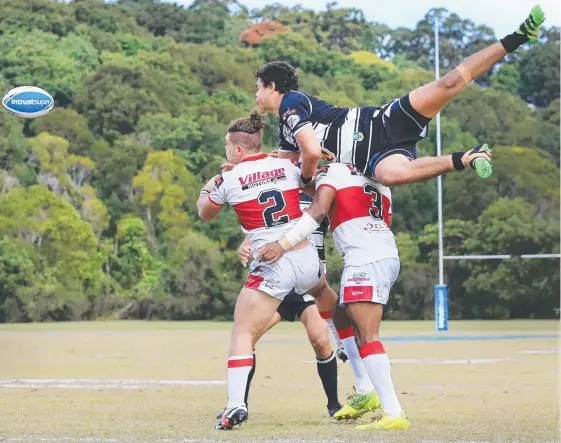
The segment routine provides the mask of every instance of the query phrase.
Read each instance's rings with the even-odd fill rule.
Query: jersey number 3
[[[261,192],[258,197],[258,201],[260,205],[268,205],[263,211],[262,215],[266,228],[274,228],[289,223],[290,221],[288,214],[277,217],[275,217],[286,209],[286,201],[281,191],[274,189]]]
[[[371,196],[371,208],[369,208],[369,212],[371,217],[375,220],[383,220],[382,197],[379,191],[376,187],[369,184],[364,184],[363,189],[364,193]]]

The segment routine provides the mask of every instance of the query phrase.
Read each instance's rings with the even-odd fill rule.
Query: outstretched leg
[[[536,6],[532,10],[528,18],[519,27],[515,32],[507,36],[500,41],[468,57],[457,67],[441,78],[435,81],[416,89],[409,94],[410,102],[413,108],[424,117],[431,118],[435,117],[445,104],[462,91],[471,81],[476,79],[488,71],[509,53],[514,51],[523,44],[538,38],[539,26],[544,22],[545,17],[540,7]]]
[[[472,81],[486,72],[509,53],[514,51],[523,44],[537,39],[539,28],[546,18],[540,7],[535,6],[529,16],[514,33],[507,36],[500,41],[468,57],[456,68],[439,79],[412,91],[406,96],[392,104],[387,112],[391,122],[386,128],[392,140],[397,140],[394,147],[372,158],[369,169],[376,179],[387,186],[391,186],[424,181],[451,171],[465,169],[477,158],[491,159],[490,155],[478,147],[467,152],[458,152],[448,156],[415,158],[414,147],[416,142],[426,136],[427,125],[453,97],[457,95]],[[395,127],[391,127],[392,115],[401,115],[404,120]],[[403,134],[412,134],[410,137]]]

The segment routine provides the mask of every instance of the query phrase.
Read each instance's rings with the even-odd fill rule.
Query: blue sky
[[[363,10],[369,21],[377,21],[388,25],[393,28],[400,26],[413,27],[431,7],[444,7],[456,13],[463,18],[468,18],[479,24],[485,24],[494,29],[497,37],[501,37],[513,31],[524,18],[534,4],[539,1],[547,16],[546,24],[550,26],[554,25],[561,26],[561,2],[557,0],[536,0],[530,1],[514,0],[392,0],[346,0],[338,2],[340,6],[355,7]],[[289,6],[300,4],[309,9],[324,10],[327,2],[323,0],[276,0],[280,3]],[[262,7],[263,5],[275,3],[275,0],[240,0],[240,2],[250,8]],[[164,0],[188,6],[193,0]]]

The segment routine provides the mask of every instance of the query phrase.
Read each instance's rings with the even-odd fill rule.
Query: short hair
[[[274,81],[276,89],[279,93],[285,93],[291,90],[299,90],[299,80],[295,68],[286,62],[280,61],[274,61],[266,64],[256,71],[256,79],[260,79],[265,86],[269,86]]]
[[[230,139],[233,143],[238,144],[251,151],[259,151],[261,148],[261,140],[262,136],[261,131],[265,126],[264,116],[260,114],[254,109],[251,113],[249,118],[243,118],[232,121],[227,131],[230,135]]]

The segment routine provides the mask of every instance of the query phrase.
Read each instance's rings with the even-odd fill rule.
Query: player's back
[[[243,230],[250,241],[255,256],[256,249],[266,243],[276,240],[301,217],[299,181],[300,169],[290,160],[271,157],[264,153],[247,158],[230,171],[223,173],[216,185],[210,197],[213,202],[217,204],[229,203],[237,214]]]
[[[335,244],[345,260],[345,265],[357,266],[387,258],[398,258],[398,252],[394,236],[389,227],[392,213],[391,206],[391,190],[370,178],[364,176],[350,165],[335,162],[319,171],[316,178],[316,188],[327,185],[336,191],[336,197],[328,214],[331,230]]]

